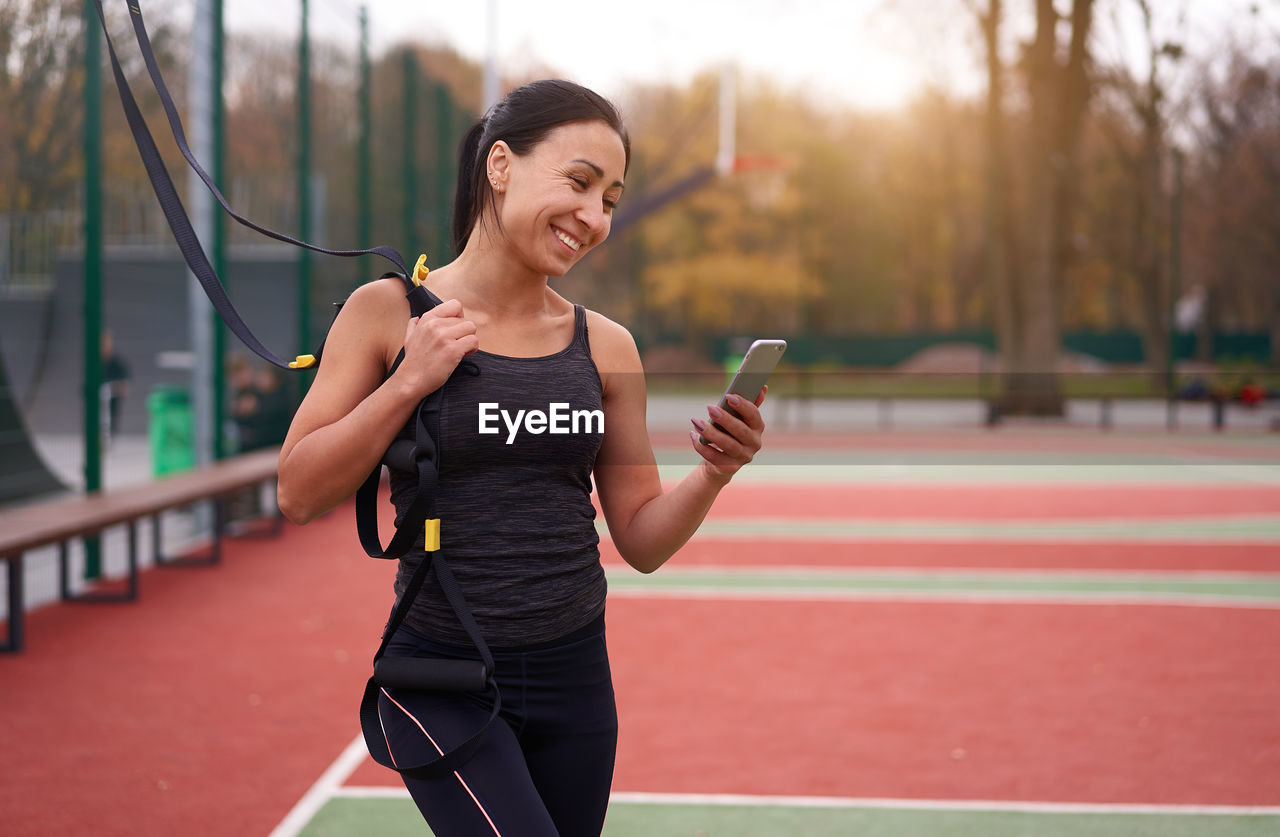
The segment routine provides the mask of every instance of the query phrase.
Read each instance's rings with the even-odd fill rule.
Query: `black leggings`
[[[431,780],[403,779],[407,788],[436,837],[472,837],[477,834],[513,837],[598,837],[602,831],[612,779],[617,737],[617,715],[606,647],[603,614],[588,626],[549,644],[511,649],[492,649],[503,706],[474,757],[450,776]],[[400,764],[424,763],[470,737],[487,719],[492,709],[491,694],[401,691],[383,689],[379,702],[379,713],[392,756]],[[387,655],[478,659],[476,651],[438,644],[402,625],[388,644]]]

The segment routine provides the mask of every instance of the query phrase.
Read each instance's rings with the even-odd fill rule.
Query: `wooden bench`
[[[27,551],[56,544],[59,548],[59,586],[62,600],[120,601],[136,599],[138,578],[137,523],[144,519],[151,519],[153,552],[157,564],[211,564],[220,561],[221,543],[226,531],[226,502],[236,492],[274,480],[277,474],[278,447],[237,456],[201,468],[138,485],[95,494],[66,497],[0,511],[0,560],[7,564],[8,608],[8,635],[0,647],[0,653],[22,650],[24,599],[23,556]],[[93,590],[73,595],[68,568],[68,544],[76,539],[98,537],[104,530],[119,525],[128,525],[128,573],[124,591]],[[169,558],[162,555],[160,514],[166,511],[211,501],[215,510],[209,551],[204,555]]]

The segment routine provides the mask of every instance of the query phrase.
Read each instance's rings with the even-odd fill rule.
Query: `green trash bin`
[[[147,397],[148,419],[148,434],[152,463],[153,476],[157,477],[190,469],[194,466],[194,448],[190,397],[186,389],[158,385]]]

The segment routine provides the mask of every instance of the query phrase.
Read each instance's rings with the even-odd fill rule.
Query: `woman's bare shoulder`
[[[404,285],[401,279],[394,277],[388,277],[370,281],[360,285],[342,302],[344,312],[350,308],[362,313],[378,312],[389,313],[409,310],[405,296]]]
[[[399,350],[410,312],[401,280],[393,277],[371,281],[357,287],[344,301],[326,339],[326,351],[334,344],[359,353],[369,353],[382,360]]]
[[[638,349],[634,339],[629,330],[620,324],[597,312],[587,309],[586,316],[588,335],[592,356],[601,371],[640,371],[641,364]]]

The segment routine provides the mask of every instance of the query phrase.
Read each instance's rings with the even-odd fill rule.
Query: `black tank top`
[[[468,374],[459,368],[446,384],[440,422],[440,476],[435,509],[441,521],[441,552],[455,574],[486,641],[497,648],[551,641],[587,624],[603,612],[607,587],[599,556],[591,475],[603,434],[602,383],[589,349],[584,308],[575,304],[575,326],[571,344],[555,354],[533,358],[506,357],[480,351],[469,357],[479,374]],[[433,569],[404,621],[411,628],[444,643],[467,646],[471,644],[435,580]],[[390,472],[391,499],[399,515],[405,513],[417,480],[406,472]],[[394,588],[399,596],[424,555],[420,537],[414,549],[401,558]],[[400,434],[412,439],[412,421]]]

